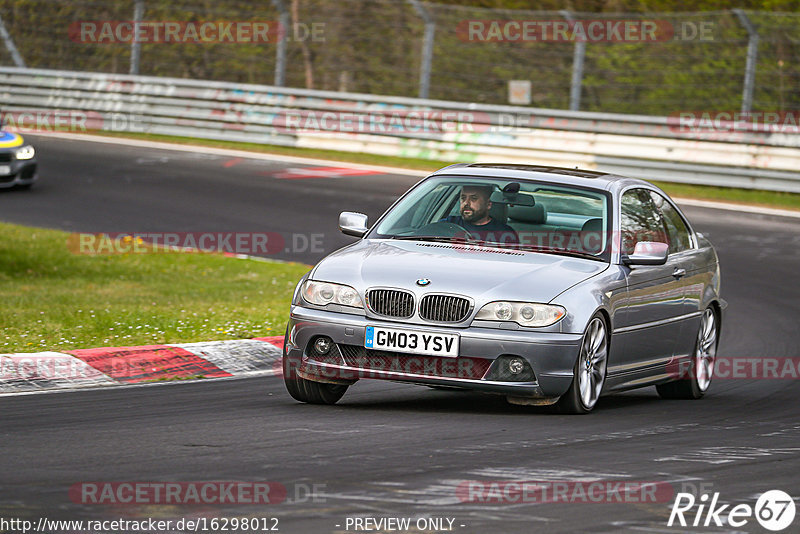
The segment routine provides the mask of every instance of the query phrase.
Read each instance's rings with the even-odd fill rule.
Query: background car
[[[548,167],[474,164],[450,166],[435,173],[412,188],[368,231],[366,216],[343,212],[339,223],[343,232],[363,238],[324,259],[296,286],[285,344],[284,370],[288,392],[301,402],[335,403],[350,385],[362,378],[388,379],[434,386],[458,387],[505,395],[514,404],[554,404],[569,413],[584,413],[593,409],[601,393],[655,384],[663,397],[700,398],[710,385],[724,302],[721,298],[717,253],[707,239],[696,233],[678,208],[661,190],[644,181],[595,172]],[[483,209],[493,231],[481,236],[467,219]],[[483,205],[470,203],[469,194],[483,188]]]
[[[34,147],[26,142],[22,136],[16,133],[0,130],[0,188],[8,188],[12,187],[25,188],[31,187],[38,180],[37,164]]]

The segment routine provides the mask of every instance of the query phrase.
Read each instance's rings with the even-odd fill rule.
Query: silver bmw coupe
[[[440,169],[411,188],[370,228],[365,214],[343,212],[338,223],[342,232],[360,239],[325,258],[300,280],[293,297],[284,346],[283,373],[290,396],[305,403],[333,404],[359,379],[383,379],[435,387],[460,388],[503,395],[514,404],[554,405],[564,413],[588,413],[602,394],[653,385],[663,398],[699,399],[710,388],[725,302],[720,296],[720,272],[717,253],[709,241],[695,230],[667,194],[646,181],[586,170],[514,164],[459,164]]]

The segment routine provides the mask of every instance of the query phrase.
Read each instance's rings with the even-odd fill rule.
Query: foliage
[[[741,104],[748,35],[729,7],[746,8],[760,35],[754,99],[754,110],[783,111],[800,109],[800,14],[800,0],[739,1],[731,3],[720,0],[585,0],[528,2],[520,0],[444,0],[423,3],[436,20],[430,98],[497,104],[507,103],[508,80],[531,80],[533,107],[568,108],[574,49],[573,42],[469,42],[456,30],[467,20],[563,20],[558,9],[569,9],[578,19],[597,18],[659,20],[677,30],[708,24],[711,38],[633,43],[587,43],[581,110],[661,115],[687,110],[738,110]],[[288,86],[389,95],[417,96],[425,23],[406,0],[284,0],[298,14],[288,29],[286,82]],[[0,15],[29,67],[124,73],[130,69],[131,44],[91,44],[70,39],[69,26],[80,21],[130,21],[133,16],[133,0],[99,0],[74,2],[63,0],[7,0],[0,8]],[[265,84],[274,82],[277,44],[271,43],[143,43],[141,49],[140,74]],[[280,17],[272,2],[193,0],[145,0],[145,21],[268,21],[274,24]],[[315,24],[322,28],[319,39],[303,38]],[[1,49],[0,64],[12,64],[9,53]]]

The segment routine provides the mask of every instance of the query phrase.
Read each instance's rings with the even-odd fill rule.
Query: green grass
[[[264,262],[229,258],[216,254],[166,253],[106,255],[77,255],[68,250],[66,232],[0,223],[0,325],[0,353],[185,342],[283,335],[288,316],[291,294],[297,281],[310,267],[297,263]]]
[[[324,159],[334,161],[398,167],[430,172],[455,162],[379,155],[329,150],[285,147],[261,144],[211,140],[152,134],[120,132],[96,132],[89,133],[114,137],[120,137],[243,150],[265,153]],[[660,182],[654,182],[671,196],[754,205],[776,208],[800,210],[800,194],[758,190]]]
[[[677,197],[719,201],[729,203],[753,205],[775,208],[800,210],[800,194],[795,193],[735,188],[724,188],[720,187],[651,181],[672,196]]]

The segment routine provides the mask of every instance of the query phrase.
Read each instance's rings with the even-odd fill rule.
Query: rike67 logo
[[[746,504],[739,504],[731,507],[731,504],[719,504],[720,493],[716,492],[709,498],[709,494],[702,494],[698,500],[692,493],[678,493],[673,504],[667,526],[696,527],[722,526],[727,525],[737,528],[745,526],[754,518],[765,529],[772,531],[782,531],[793,523],[796,511],[793,498],[785,492],[780,490],[771,490],[760,495],[753,506]]]

